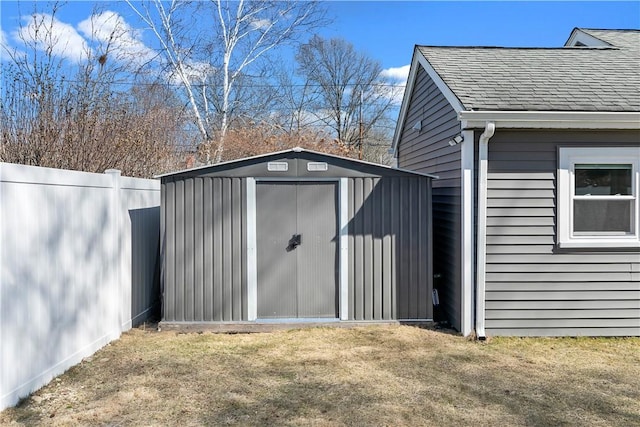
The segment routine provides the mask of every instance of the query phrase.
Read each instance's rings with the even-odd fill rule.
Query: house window
[[[608,247],[640,247],[639,228],[640,147],[588,148],[559,148],[558,189],[558,243],[560,247],[591,247],[595,248]]]

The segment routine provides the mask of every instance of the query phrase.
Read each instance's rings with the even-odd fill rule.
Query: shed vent
[[[307,170],[310,171],[327,171],[328,169],[328,164],[325,162],[311,162],[307,163]]]
[[[288,163],[286,162],[268,162],[267,167],[268,171],[288,171]]]

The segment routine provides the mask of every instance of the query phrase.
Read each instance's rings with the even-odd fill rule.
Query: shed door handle
[[[294,234],[290,240],[289,239],[287,250],[290,251],[294,249],[302,243],[302,239],[301,234]]]

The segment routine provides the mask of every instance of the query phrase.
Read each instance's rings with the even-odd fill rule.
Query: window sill
[[[584,240],[577,240],[561,242],[558,243],[558,247],[563,249],[567,248],[635,248],[640,249],[640,240],[629,240],[623,241],[619,240],[615,241],[595,240]]]

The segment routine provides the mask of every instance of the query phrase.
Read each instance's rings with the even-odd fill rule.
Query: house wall
[[[460,144],[452,147],[447,142],[460,133],[461,129],[454,110],[424,69],[420,67],[417,73],[416,81],[399,141],[398,148],[398,164],[400,168],[437,175],[439,179],[433,180],[433,240],[435,249],[433,254],[434,274],[434,288],[438,289],[443,316],[457,329],[461,330],[461,243],[462,239],[461,222],[461,159]],[[422,129],[418,132],[412,128],[418,120],[422,120]]]
[[[156,299],[159,226],[160,183],[155,180],[120,177],[119,173],[100,174],[0,163],[0,410],[17,403],[18,399],[41,387],[130,328],[147,318]]]
[[[486,306],[486,330],[488,335],[640,335],[640,252],[636,250],[617,250],[559,249],[556,244],[557,180],[556,174],[558,146],[570,146],[639,145],[640,133],[636,131],[510,131],[498,129],[489,144],[488,183]]]

